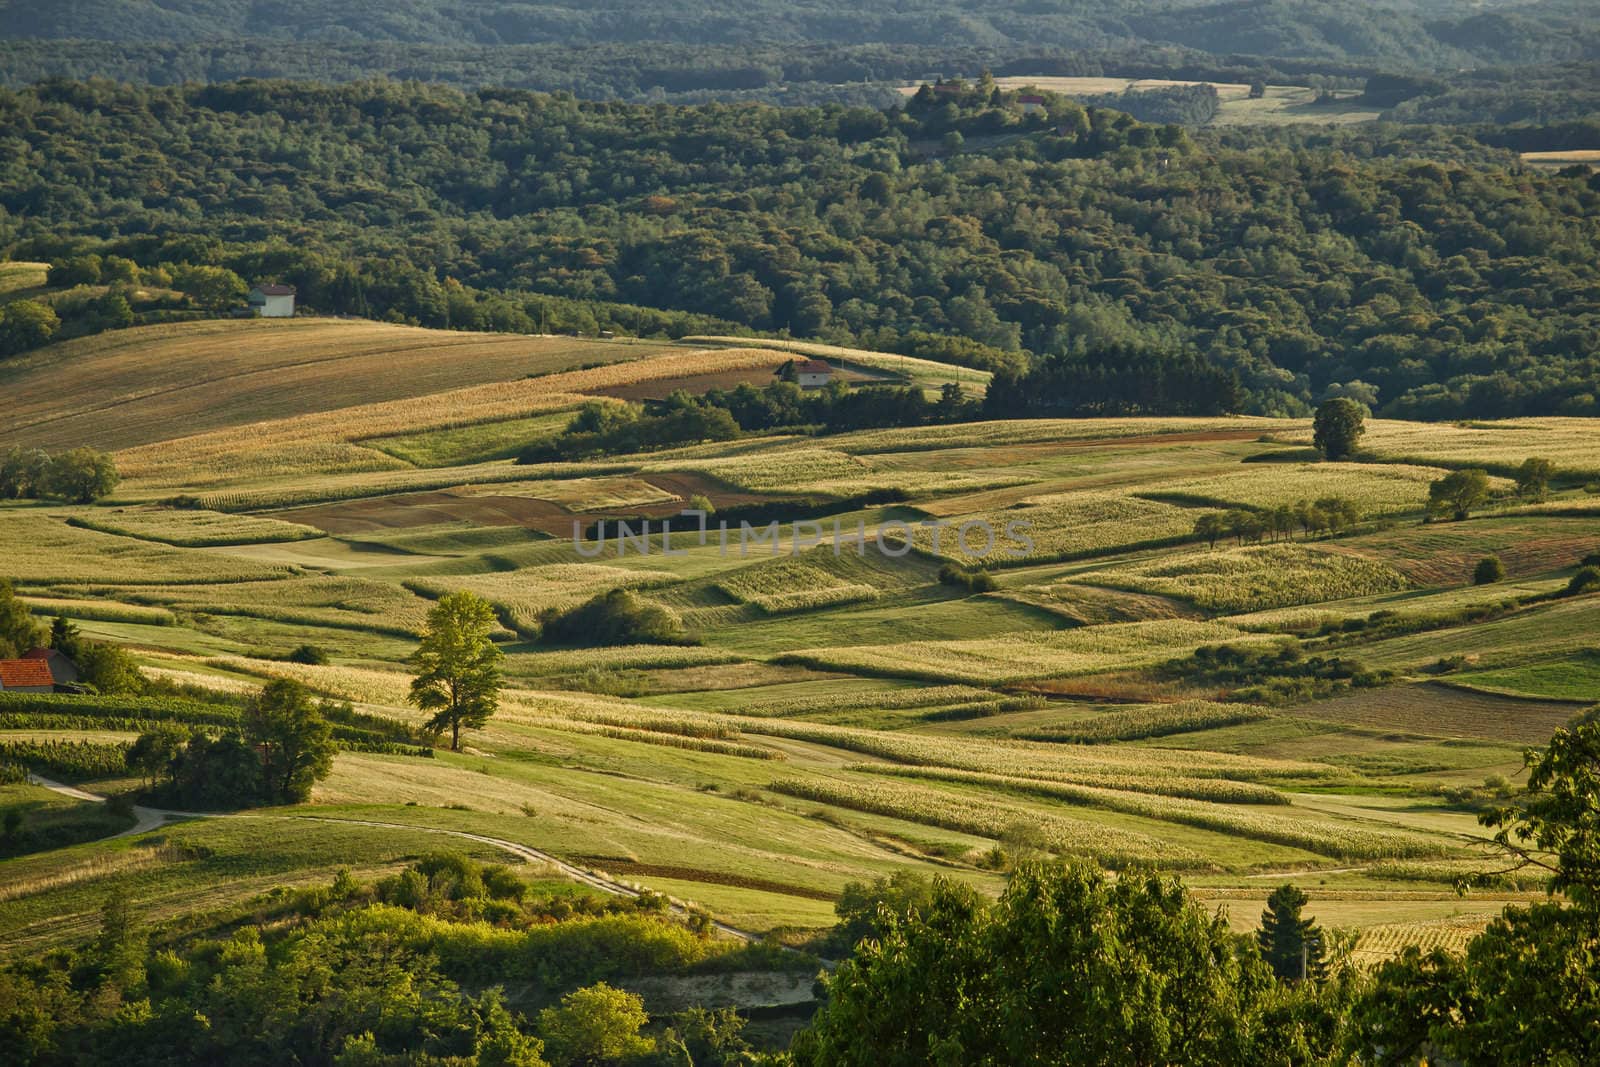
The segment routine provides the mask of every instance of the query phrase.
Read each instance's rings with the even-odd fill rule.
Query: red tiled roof
[[[40,659],[19,659],[17,660],[0,660],[0,688],[10,689],[34,687],[51,687],[55,683],[46,660]]]
[[[40,647],[29,649],[21,658],[27,660],[47,660],[56,650]]]
[[[795,368],[798,373],[831,373],[832,369],[830,365],[823,361],[819,360],[808,360],[797,363]]]
[[[1044,97],[1037,95],[1022,95],[1018,97],[1018,102],[1022,104],[1043,104],[1046,102]]]

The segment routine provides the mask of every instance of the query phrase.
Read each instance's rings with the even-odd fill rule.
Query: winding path
[[[102,840],[108,840],[141,834],[160,827],[172,820],[208,818],[269,819],[314,821],[439,834],[483,844],[517,856],[527,861],[547,865],[574,881],[609,894],[632,899],[643,895],[640,890],[630,885],[568,863],[544,851],[504,839],[463,831],[393,822],[311,815],[271,815],[243,812],[187,812],[134,805],[133,810],[136,819],[135,826]],[[27,777],[31,783],[65,796],[82,801],[103,803],[107,798],[30,773]],[[723,934],[748,942],[762,940],[756,934],[713,920],[712,926]],[[670,904],[670,910],[681,915],[688,914],[689,908],[675,902]]]

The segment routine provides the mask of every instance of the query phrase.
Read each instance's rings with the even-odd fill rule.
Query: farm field
[[[1264,97],[1251,99],[1249,84],[1221,82],[1201,82],[1113,77],[1007,76],[995,78],[995,84],[1006,89],[1033,89],[1073,96],[1095,96],[1211,84],[1219,95],[1220,111],[1212,123],[1217,126],[1305,124],[1343,124],[1375,121],[1381,110],[1360,105],[1353,98],[1360,94],[1353,92],[1337,93],[1332,101],[1319,101],[1317,91],[1301,86],[1266,86]],[[900,89],[904,95],[914,94],[920,86],[911,84]]]
[[[0,860],[0,953],[33,952],[87,937],[104,893],[118,887],[158,917],[238,905],[281,885],[325,884],[340,866],[376,876],[444,843],[541,881],[566,877],[517,850],[696,904],[738,929],[800,943],[833,923],[832,903],[848,884],[914,869],[997,891],[1008,857],[1034,850],[1180,873],[1238,923],[1253,921],[1274,884],[1291,878],[1312,887],[1315,915],[1359,932],[1358,957],[1374,963],[1406,944],[1455,944],[1534,883],[1460,900],[1451,883],[1485,848],[1474,814],[1490,779],[1520,780],[1522,755],[1600,695],[1594,648],[1600,593],[1566,591],[1582,557],[1600,550],[1600,526],[1583,512],[1600,440],[1582,419],[1439,426],[1375,421],[1355,462],[1304,462],[1305,421],[1249,418],[989,421],[820,435],[789,433],[519,467],[522,446],[564,431],[577,408],[763,377],[791,354],[828,358],[869,379],[982,390],[977,372],[853,349],[708,336],[684,344],[472,335],[308,318],[287,324],[209,323],[112,333],[18,367],[18,403],[0,414],[0,442],[113,448],[124,482],[99,505],[0,502],[0,571],[39,620],[71,619],[86,638],[122,645],[151,677],[178,686],[214,720],[275,677],[352,706],[339,753],[307,803],[75,842]],[[457,751],[421,753],[408,662],[435,601],[461,589],[490,602],[507,681],[498,712]],[[169,715],[149,698],[0,695],[0,744],[88,743],[102,758]],[[1503,479],[1531,454],[1556,463],[1551,498],[1537,506],[1503,496],[1463,522],[1422,522],[1429,483],[1453,467],[1485,465]],[[1351,530],[1211,547],[1193,532],[1204,513],[1344,496],[1359,512]],[[541,631],[547,618],[618,588],[685,625],[676,643],[554,644]],[[1215,646],[1354,661],[1382,684],[1192,677],[1196,649]],[[35,805],[37,825],[102,825],[108,811],[22,785],[0,785],[0,804]],[[704,538],[693,521],[623,545],[614,523],[670,519],[701,496],[714,509]],[[985,550],[983,527],[1005,548],[1011,523],[1032,545],[1014,559]],[[84,377],[71,395],[44,385],[68,355]],[[1487,554],[1501,557],[1505,579],[1474,587],[1472,569]],[[138,784],[125,770],[78,783],[109,794]],[[604,521],[608,540],[574,545],[571,528]],[[401,359],[407,375],[372,373]]]

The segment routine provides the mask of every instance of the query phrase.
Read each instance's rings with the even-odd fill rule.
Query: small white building
[[[251,311],[263,318],[292,318],[295,313],[295,302],[296,290],[293,286],[270,284],[253,287],[248,295],[248,303]]]
[[[798,385],[802,388],[818,388],[828,385],[832,375],[833,370],[829,364],[820,360],[805,360],[795,364],[796,380]]]
[[[1044,97],[1032,94],[1018,96],[1017,102],[1025,114],[1030,115],[1040,113],[1046,110],[1046,101]]]

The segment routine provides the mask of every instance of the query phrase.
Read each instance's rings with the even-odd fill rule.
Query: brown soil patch
[[[777,498],[735,490],[699,474],[675,472],[649,475],[641,480],[678,497],[676,501],[579,513],[559,503],[534,497],[450,490],[390,495],[296,508],[275,513],[275,517],[311,526],[336,536],[363,534],[460,522],[489,527],[519,526],[559,537],[571,536],[574,520],[587,524],[609,516],[665,517],[677,514],[691,495],[704,494],[718,509],[771,501]]]
[[[676,866],[630,862],[607,857],[572,856],[572,861],[614,875],[663,878],[735,887],[822,901],[833,901],[837,894],[801,886],[751,877]]]
[[[604,387],[584,389],[583,393],[636,401],[663,399],[679,389],[697,396],[715,389],[731,390],[744,383],[759,388],[772,384],[776,370],[791,358],[802,358],[775,351],[773,360],[768,364]],[[895,380],[891,376],[834,364],[834,377],[851,384]]]
[[[1443,737],[1456,736],[1535,744],[1546,744],[1554,730],[1568,721],[1577,709],[1572,704],[1512,698],[1456,689],[1432,682],[1361,691],[1288,709],[1290,714],[1372,728]]]
[[[1457,585],[1470,581],[1475,566],[1485,555],[1498,554],[1510,578],[1524,578],[1572,566],[1600,543],[1593,520],[1548,518],[1535,522],[1498,523],[1493,519],[1459,523],[1443,523],[1430,530],[1407,530],[1403,536],[1381,534],[1328,543],[1327,549],[1385,561],[1422,588]]]

